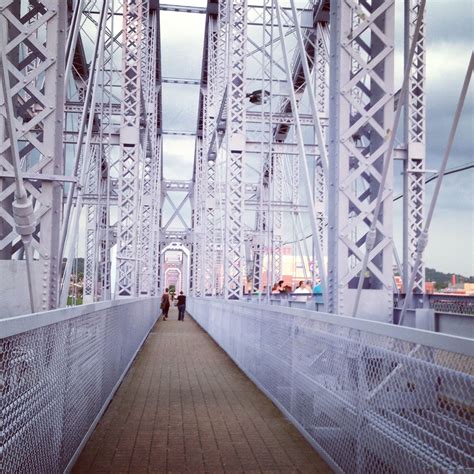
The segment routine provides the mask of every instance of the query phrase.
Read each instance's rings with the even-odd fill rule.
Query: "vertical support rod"
[[[298,145],[300,156],[303,166],[305,186],[310,214],[310,221],[314,237],[316,241],[316,253],[318,266],[320,270],[320,274],[322,286],[326,289],[326,273],[321,248],[321,238],[317,224],[317,218],[308,166],[305,149],[304,140],[298,110],[293,81],[286,44],[285,36],[283,30],[283,26],[279,1],[275,0],[276,11],[285,68],[286,72],[292,110],[294,118]],[[325,291],[324,300],[327,296]]]
[[[406,292],[406,296],[401,313],[399,324],[402,325],[406,311],[410,303],[414,283],[418,268],[422,259],[423,253],[428,241],[428,234],[430,226],[443,180],[451,150],[453,144],[459,121],[471,79],[474,65],[474,53],[472,53],[457,106],[455,114],[448,138],[448,142],[438,174],[439,178],[436,181],[435,187],[423,230],[417,243],[417,255]]]

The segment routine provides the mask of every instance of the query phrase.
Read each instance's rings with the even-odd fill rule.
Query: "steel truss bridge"
[[[463,84],[432,200],[426,203],[425,0],[404,0],[404,73],[401,88],[394,87],[396,0],[210,0],[202,7],[163,4],[158,0],[0,0],[0,360],[1,427],[0,472],[55,472],[70,469],[157,317],[160,294],[169,283],[187,291],[191,315],[295,424],[336,472],[455,472],[474,467],[472,444],[473,377],[472,302],[425,296],[424,255],[432,217],[472,75],[472,57]],[[161,63],[160,13],[166,11],[199,15],[205,18],[201,78],[163,77]],[[323,303],[276,300],[270,296],[270,284],[282,278],[285,247],[291,238],[306,280],[322,280]],[[163,84],[199,85],[199,107],[194,131],[166,130],[162,112]],[[192,178],[165,179],[166,156],[163,145],[165,135],[195,137]],[[397,253],[393,238],[394,165],[403,168],[403,250]],[[83,306],[68,307],[76,258],[84,256]],[[248,288],[261,290],[258,298],[249,300],[244,293]],[[403,279],[402,295],[396,287],[393,268]]]

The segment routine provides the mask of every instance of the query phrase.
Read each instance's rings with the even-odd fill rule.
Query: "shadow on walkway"
[[[193,320],[187,314],[184,322],[177,321],[177,308],[171,307],[169,321],[159,321],[152,330],[108,408],[85,447],[73,471],[77,473],[92,472],[129,472],[133,473],[162,472],[218,473],[237,472],[325,473],[332,472],[307,442],[273,404]]]

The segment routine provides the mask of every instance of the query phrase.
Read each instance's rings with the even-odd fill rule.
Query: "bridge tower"
[[[350,315],[356,299],[359,277],[365,252],[369,253],[367,270],[364,276],[358,316],[388,322],[392,322],[393,292],[392,246],[393,232],[392,226],[393,214],[392,208],[393,192],[392,164],[385,161],[388,145],[388,139],[394,120],[394,0],[374,0],[370,2],[359,1],[353,2],[337,1],[331,3],[330,100],[329,129],[330,138],[329,183],[329,254],[328,291],[330,312]],[[382,193],[382,204],[379,216],[373,216],[378,193]],[[381,178],[384,166],[390,166],[389,177],[384,184]],[[375,233],[369,232],[373,219],[377,220]]]

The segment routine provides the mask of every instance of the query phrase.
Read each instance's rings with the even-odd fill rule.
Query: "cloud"
[[[200,78],[201,72],[203,41],[204,41],[204,29],[205,15],[197,14],[170,12],[164,11],[160,13],[160,23],[162,72],[163,76],[193,78]]]
[[[198,111],[199,91],[199,86],[193,85],[171,84],[163,84],[162,94],[163,116],[163,126],[165,131],[170,131],[195,132],[196,128]]]
[[[195,141],[193,137],[178,137],[167,135],[163,135],[163,148],[164,162],[166,162],[166,166],[164,169],[164,175],[165,179],[173,179],[188,180],[192,179],[194,160]]]

